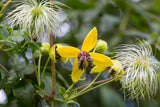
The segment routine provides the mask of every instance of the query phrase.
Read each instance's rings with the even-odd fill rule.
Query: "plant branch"
[[[42,81],[46,68],[50,59],[50,57],[48,57],[47,62],[46,62],[41,75],[41,81]]]
[[[75,98],[88,92],[93,90],[94,89],[104,85],[115,80],[119,78],[119,77],[115,78],[111,78],[109,79],[105,82],[96,86],[85,91],[70,98],[67,99],[70,100],[71,100]]]
[[[10,4],[12,0],[8,0],[3,6],[0,12],[0,14],[3,12],[6,7]]]
[[[87,85],[84,89],[77,93],[78,94],[82,93],[84,91],[90,87],[98,78],[100,76],[101,72],[99,73],[98,74],[92,82]]]
[[[41,63],[41,59],[42,55],[40,53],[38,64],[38,84],[40,88],[41,83],[40,72]]]
[[[0,68],[7,73],[8,72],[6,68],[0,64]]]
[[[114,78],[112,77],[109,78],[95,82],[91,85],[94,85],[106,82]],[[80,89],[81,89],[89,85],[90,84],[87,84],[80,86],[72,90],[73,91],[77,89],[77,90]]]
[[[55,64],[51,59],[51,64],[52,78],[52,95],[55,95],[56,83],[56,75]],[[50,38],[50,47],[52,47],[54,43],[53,38],[52,32],[51,31]],[[53,0],[50,0],[51,5],[50,6],[52,9],[53,5]],[[54,102],[52,99],[51,103],[51,107],[54,107]]]

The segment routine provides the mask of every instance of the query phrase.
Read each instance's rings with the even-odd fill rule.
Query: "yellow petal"
[[[116,60],[112,60],[112,61],[114,65],[111,67],[116,71],[124,72],[123,71],[122,66],[120,61]]]
[[[110,58],[102,54],[96,53],[89,53],[90,55],[93,59],[93,64],[98,66],[102,66],[109,67],[113,65],[113,64]]]
[[[57,50],[60,56],[63,57],[70,58],[74,58],[78,56],[78,55],[81,51],[77,48],[69,46],[62,46],[64,47],[57,48]]]
[[[103,66],[96,66],[91,69],[91,73],[98,73],[103,71],[107,68]]]
[[[97,29],[94,27],[88,34],[84,41],[82,45],[82,49],[80,50],[87,52],[88,52],[93,49],[96,44],[97,40]]]
[[[78,59],[76,59],[73,66],[72,71],[72,80],[74,83],[78,82],[78,81],[83,73],[85,71],[78,68]]]
[[[55,45],[54,45],[50,48],[49,53],[49,57],[54,61],[52,62],[56,62],[56,58],[54,57],[56,57],[55,50]]]

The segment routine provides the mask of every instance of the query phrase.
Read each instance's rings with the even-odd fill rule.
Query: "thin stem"
[[[0,64],[0,68],[7,73],[8,72],[6,68]]]
[[[53,100],[61,103],[65,103],[64,102],[58,99],[55,99]]]
[[[0,14],[3,12],[6,7],[10,4],[12,0],[8,0],[3,6],[0,12]]]
[[[88,92],[93,90],[94,89],[104,85],[115,80],[119,78],[118,76],[117,78],[113,78],[107,79],[109,80],[105,82],[96,86],[85,91],[70,98],[68,100],[74,99],[75,98]]]
[[[41,59],[42,55],[40,53],[38,64],[38,84],[40,88],[41,83],[40,70],[41,63]]]
[[[55,64],[52,60],[51,62],[51,66],[52,74],[52,94],[55,95],[56,83],[56,75]],[[53,38],[52,32],[50,35],[50,47],[52,47],[54,43]],[[53,0],[50,0],[51,5],[50,6],[52,9],[53,5]],[[54,102],[52,99],[51,103],[51,107],[54,107]]]
[[[0,48],[3,52],[4,51],[9,51],[13,49],[15,48],[2,49],[1,48],[0,46]]]
[[[4,40],[0,40],[0,42],[7,42],[15,46],[16,46],[16,44],[10,41]]]
[[[46,62],[41,75],[41,81],[42,81],[45,71],[50,59],[50,57],[48,57],[47,62]]]
[[[32,51],[33,61],[34,65],[35,73],[37,79],[37,83],[38,81],[37,68],[35,58],[34,54],[33,53]]]
[[[22,50],[25,46],[26,45],[30,42],[25,42],[22,47]]]
[[[89,85],[86,85],[88,86],[84,88],[84,89],[77,93],[78,94],[82,93],[84,91],[90,87],[98,78],[101,74],[101,72],[100,72]]]
[[[66,93],[70,92],[71,89],[72,91],[72,89],[75,84],[74,83],[67,89]]]
[[[95,82],[91,85],[94,85],[106,82],[110,80],[111,79],[113,78],[111,77],[109,78]],[[80,86],[72,90],[73,91],[76,89],[77,89],[77,90],[85,87],[89,85],[90,84],[88,84]]]

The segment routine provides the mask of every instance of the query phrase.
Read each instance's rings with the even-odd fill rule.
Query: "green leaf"
[[[45,73],[42,80],[44,82],[45,86],[43,90],[45,92],[48,94],[51,94],[52,88],[52,75],[49,73],[45,72]]]
[[[62,94],[66,94],[66,89],[64,87],[60,87],[60,93]]]
[[[11,35],[13,30],[12,27],[7,27],[6,29],[8,30],[9,34],[10,35]]]
[[[0,34],[4,37],[2,38],[7,39],[9,35],[9,33],[8,31],[5,27],[5,25],[0,25]]]
[[[0,80],[4,79],[6,75],[4,69],[3,71],[0,67],[0,73],[1,75]]]
[[[64,104],[64,107],[68,107],[69,104],[75,104],[79,107],[80,107],[80,104],[77,102],[73,100],[70,100],[65,103],[67,104]]]
[[[23,84],[23,85],[19,87],[14,89],[13,92],[15,97],[16,97],[18,104],[22,107],[22,106],[25,107],[34,106],[34,89],[32,85],[33,84],[28,83],[28,85],[26,82],[26,85],[24,81]]]
[[[13,63],[11,67],[13,69],[17,71],[21,74],[32,74],[34,71],[34,65],[30,63],[31,64],[26,65],[26,63],[24,62],[20,62],[16,63]]]
[[[11,70],[8,72],[6,74],[5,78],[1,81],[0,82],[0,89],[6,88],[5,89],[9,90],[8,92],[10,93],[10,89],[12,88],[18,78],[17,74],[16,74],[15,70],[11,69],[13,70]]]
[[[24,35],[23,31],[19,30],[14,30],[12,35],[10,39],[12,41],[17,43],[17,44],[21,43],[24,39]]]
[[[29,46],[33,52],[34,54],[36,50],[40,50],[41,45],[42,46],[40,42],[34,43],[36,42],[29,42]]]

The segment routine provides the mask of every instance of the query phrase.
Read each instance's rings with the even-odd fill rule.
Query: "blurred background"
[[[58,0],[70,7],[60,11],[61,15],[60,17],[62,20],[61,30],[58,31],[55,43],[62,43],[68,45],[74,46],[79,48],[87,34],[93,27],[96,27],[98,31],[98,38],[106,41],[108,45],[108,50],[104,54],[113,57],[117,47],[123,44],[138,44],[142,40],[146,40],[151,44],[156,60],[160,60],[160,0]],[[4,86],[3,74],[1,72],[0,81],[0,106],[13,107],[18,107],[38,106],[37,101],[40,99],[36,97],[34,93],[34,78],[32,78],[33,69],[31,64],[27,67],[19,65],[9,65],[10,57],[4,52],[0,50],[0,64],[11,71],[7,76],[6,82]],[[119,81],[116,81],[111,83],[94,90],[88,93],[77,98],[77,102],[79,102],[82,107],[146,107],[160,107],[160,89],[158,92],[151,100],[144,100],[137,102],[128,98],[130,97],[126,95],[124,97],[124,92]],[[57,81],[57,91],[60,86],[68,87],[72,82],[70,76],[72,67],[71,63],[65,63],[58,62],[56,65],[58,83]],[[51,81],[50,68],[48,68],[48,72],[46,72],[44,79],[46,85],[45,90],[50,93],[51,89]],[[15,3],[13,2],[4,12],[4,14],[0,16],[0,21],[4,23],[6,21],[5,17],[9,11],[13,10]],[[95,77],[95,75],[87,74],[85,82],[80,82],[75,85],[79,86],[85,84]],[[1,26],[0,31],[0,37],[8,33]],[[108,77],[106,69],[100,79],[104,79]],[[42,100],[41,103],[43,103],[44,107],[48,106],[46,101]],[[6,0],[0,0],[0,6],[6,2]],[[41,38],[41,42],[48,41],[46,38]],[[62,106],[58,104],[55,106],[59,107]],[[20,54],[19,56],[15,55],[19,60]],[[44,64],[46,60],[44,56]],[[31,55],[27,54],[28,58]],[[75,104],[74,107],[78,107]],[[29,73],[26,71],[31,71]],[[18,71],[22,71],[21,73]],[[23,62],[24,60],[20,61]]]

